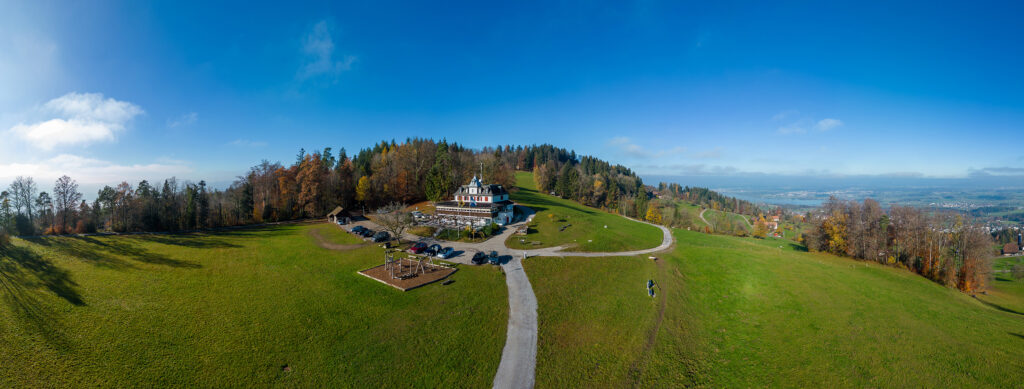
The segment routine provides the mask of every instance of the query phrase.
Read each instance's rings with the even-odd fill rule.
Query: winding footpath
[[[499,366],[493,382],[493,388],[532,388],[534,384],[538,334],[537,300],[523,266],[522,260],[531,257],[606,257],[643,255],[666,250],[672,246],[674,239],[669,228],[635,219],[627,218],[634,221],[654,226],[663,231],[663,242],[658,246],[650,249],[616,252],[578,252],[564,251],[565,246],[525,250],[515,250],[507,248],[504,243],[514,232],[515,228],[529,221],[522,221],[507,226],[501,233],[481,243],[443,242],[445,246],[450,246],[460,254],[448,261],[466,264],[470,264],[471,255],[466,254],[471,251],[496,252],[505,259],[501,265],[506,277],[509,300],[509,316],[505,344]],[[402,238],[414,241],[418,240],[431,241],[421,237],[406,233]],[[375,229],[380,228],[369,220],[355,223]],[[532,215],[533,211],[525,207],[519,209],[526,215]]]

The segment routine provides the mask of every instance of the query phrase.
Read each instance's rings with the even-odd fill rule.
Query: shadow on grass
[[[1009,335],[1022,339],[1024,339],[1024,335],[1016,333],[1008,332]]]
[[[47,237],[24,239],[30,242],[53,249],[61,253],[101,266],[117,269],[128,269],[135,268],[134,264],[126,259],[137,262],[181,268],[198,268],[202,266],[192,262],[174,259],[162,254],[152,252],[133,244],[130,239],[123,239],[119,237],[102,239],[85,236],[55,238]]]
[[[64,338],[60,317],[46,301],[47,290],[70,304],[77,306],[86,305],[76,288],[77,284],[72,281],[67,271],[59,268],[41,256],[24,247],[9,246],[0,249],[0,293],[12,311],[13,317],[23,321],[27,330],[38,333],[51,345],[61,350],[70,350],[70,343]]]
[[[209,249],[212,248],[239,248],[241,246],[226,242],[222,240],[214,238],[213,235],[191,234],[168,234],[166,235],[152,234],[132,236],[132,238],[149,242],[193,248]]]
[[[574,210],[589,215],[595,214],[595,211],[578,205],[571,200],[566,200],[567,203],[563,204],[548,199],[541,195],[536,191],[528,189],[521,189],[522,193],[514,200],[518,203],[520,203],[533,209],[538,213],[548,208],[537,206],[539,205],[556,206]]]
[[[1013,314],[1020,315],[1024,316],[1024,313],[993,303],[985,301],[976,297],[975,298],[976,300],[987,306],[997,309],[997,310]]]
[[[794,251],[803,252],[808,252],[808,248],[806,246],[798,244],[794,242],[789,242],[791,243],[788,243],[790,249]]]

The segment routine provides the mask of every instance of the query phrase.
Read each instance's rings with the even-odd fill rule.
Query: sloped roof
[[[336,208],[329,213],[328,212],[327,217],[336,216],[343,212],[344,212],[344,208],[340,206],[337,206]]]
[[[1005,253],[1016,253],[1020,251],[1020,247],[1015,243],[1008,243],[1003,246],[1002,252]]]

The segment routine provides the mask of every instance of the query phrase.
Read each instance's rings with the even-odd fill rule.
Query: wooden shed
[[[332,223],[336,223],[340,220],[344,220],[349,218],[349,212],[345,211],[343,207],[339,206],[326,215],[328,221]]]

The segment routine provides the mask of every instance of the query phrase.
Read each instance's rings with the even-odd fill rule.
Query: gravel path
[[[509,318],[506,341],[499,366],[493,382],[493,388],[532,388],[534,384],[537,344],[537,301],[520,259],[514,258],[502,265],[503,270],[505,271],[509,297]]]

